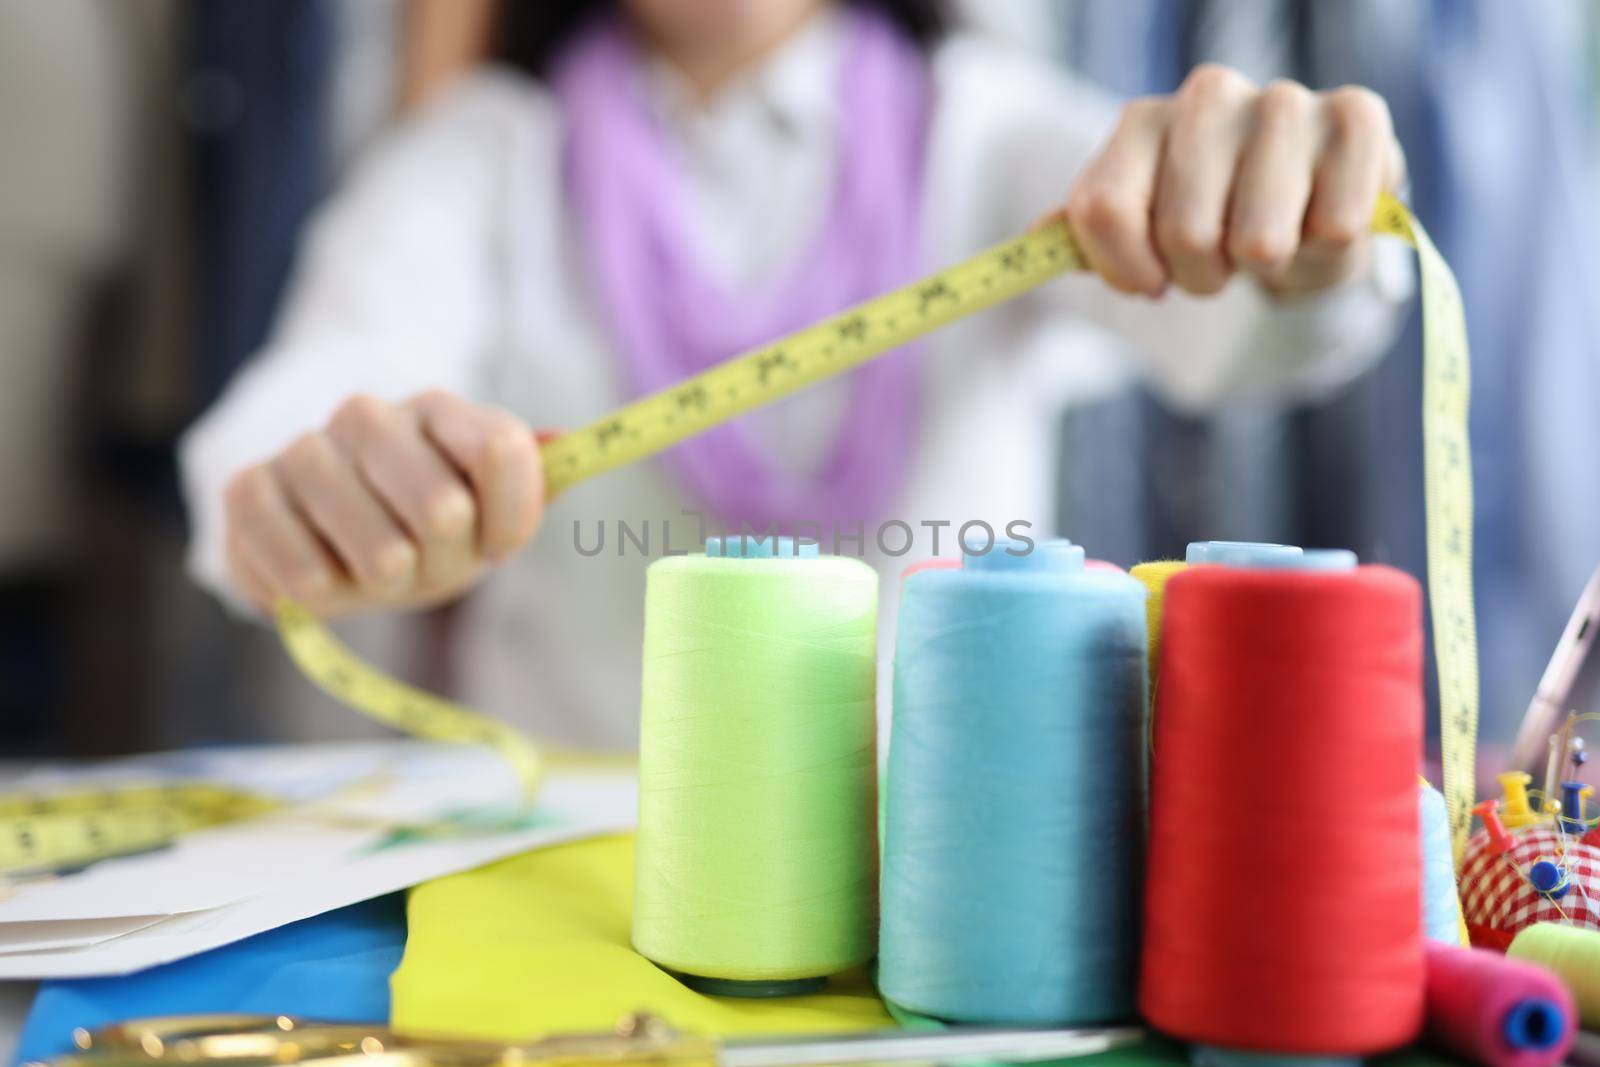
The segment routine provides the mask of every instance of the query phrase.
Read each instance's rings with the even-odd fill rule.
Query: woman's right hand
[[[542,517],[545,486],[536,434],[509,413],[434,390],[397,404],[360,394],[344,401],[324,429],[303,435],[271,459],[238,472],[225,489],[227,563],[235,587],[265,611],[287,596],[323,617],[368,609],[427,606],[458,596],[486,571],[532,538]]]

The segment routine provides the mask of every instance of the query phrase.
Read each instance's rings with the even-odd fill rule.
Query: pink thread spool
[[[1437,942],[1427,943],[1425,1035],[1430,1044],[1488,1067],[1550,1067],[1561,1062],[1573,1043],[1576,1026],[1576,1009],[1572,994],[1559,977],[1544,968],[1480,949],[1469,949]]]

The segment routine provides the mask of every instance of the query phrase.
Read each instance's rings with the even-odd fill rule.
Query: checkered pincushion
[[[1473,945],[1503,950],[1518,931],[1536,922],[1553,922],[1600,930],[1600,848],[1546,826],[1512,832],[1513,847],[1500,856],[1491,855],[1489,833],[1479,831],[1468,843],[1459,879],[1463,911]],[[1536,892],[1525,873],[1539,859],[1555,860],[1567,869],[1571,888],[1558,899]]]

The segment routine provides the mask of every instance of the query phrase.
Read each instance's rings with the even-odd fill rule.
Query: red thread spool
[[[1431,1045],[1488,1067],[1550,1067],[1562,1061],[1573,1042],[1578,1012],[1571,992],[1558,976],[1543,967],[1483,949],[1468,949],[1440,943],[1427,944],[1426,1035]]]
[[[1361,1055],[1401,1046],[1418,1036],[1423,1016],[1424,967],[1416,787],[1423,728],[1421,590],[1412,578],[1388,567],[1369,566],[1342,573],[1256,570],[1203,566],[1175,575],[1167,586],[1157,707],[1140,1010],[1156,1027],[1188,1040],[1232,1048],[1282,1053]]]

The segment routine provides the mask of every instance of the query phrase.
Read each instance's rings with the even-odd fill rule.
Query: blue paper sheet
[[[41,985],[18,1046],[17,1063],[69,1052],[74,1027],[94,1028],[127,1019],[176,1014],[215,1013],[285,1014],[333,1021],[387,1022],[389,1015],[389,978],[400,962],[406,934],[404,894],[392,894],[288,925],[213,951],[128,976],[51,981]]]

